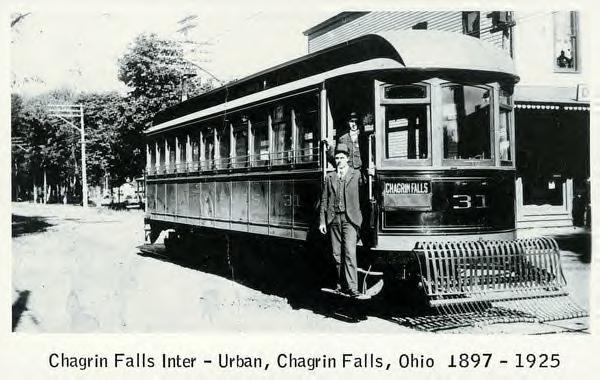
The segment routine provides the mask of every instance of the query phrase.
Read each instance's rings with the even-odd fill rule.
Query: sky
[[[127,89],[117,78],[118,58],[124,54],[129,43],[140,33],[155,33],[165,38],[182,37],[176,31],[181,28],[180,20],[187,16],[196,15],[192,23],[196,25],[188,34],[187,38],[200,42],[208,42],[193,58],[204,68],[223,81],[239,78],[305,54],[307,49],[307,39],[303,31],[336,14],[337,10],[308,9],[255,9],[236,7],[204,8],[199,5],[195,7],[147,9],[143,11],[130,9],[105,10],[95,9],[35,9],[11,30],[10,59],[10,74],[15,83],[11,91],[26,94],[36,94],[51,89],[65,87],[80,91],[92,91],[99,92],[115,90],[123,92]]]

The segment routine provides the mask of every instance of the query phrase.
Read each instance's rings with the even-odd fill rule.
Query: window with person
[[[553,17],[554,25],[554,66],[556,71],[577,71],[579,66],[578,57],[577,41],[578,37],[578,13],[574,11],[559,11],[554,13]]]
[[[202,158],[202,170],[213,170],[215,167],[215,132],[213,127],[207,127],[203,129],[202,136],[203,151],[204,155]]]
[[[267,114],[265,110],[258,110],[250,116],[252,137],[252,146],[251,163],[253,167],[258,167],[267,166],[269,162],[269,132],[268,127]]]
[[[291,164],[292,150],[292,127],[290,121],[290,112],[288,107],[282,103],[273,107],[271,111],[271,122],[273,137],[273,165]]]
[[[476,38],[480,38],[480,11],[466,11],[462,13],[462,20],[463,34],[471,36]]]
[[[385,158],[399,160],[424,160],[429,158],[429,127],[428,123],[430,102],[427,85],[393,85],[384,87],[383,96],[383,101],[385,109]]]
[[[443,136],[443,158],[449,160],[491,160],[491,128],[490,99],[491,93],[488,88],[454,84],[442,86],[442,114]]]
[[[218,149],[217,169],[224,169],[230,167],[230,142],[231,126],[229,121],[225,121],[222,126],[220,126],[217,133]]]
[[[233,141],[235,156],[233,160],[233,167],[238,168],[243,168],[248,166],[249,159],[248,154],[248,127],[249,123],[247,115],[242,115],[234,118],[233,131]]]
[[[294,103],[293,109],[297,135],[295,148],[296,154],[296,162],[301,163],[315,162],[318,161],[318,137],[317,139],[319,120],[319,114],[318,110],[319,102],[318,94],[313,93],[299,98]]]
[[[502,165],[511,165],[512,161],[511,141],[512,141],[510,124],[511,126],[512,108],[510,94],[503,90],[500,90],[500,116],[498,128],[499,138],[499,157]]]

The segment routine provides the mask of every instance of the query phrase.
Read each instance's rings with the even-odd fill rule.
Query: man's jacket
[[[359,171],[349,167],[345,179],[344,189],[345,195],[345,204],[346,214],[351,223],[360,228],[362,221],[362,216],[360,208],[359,193],[359,183],[361,183],[361,175]],[[321,198],[320,211],[320,223],[328,225],[333,221],[335,214],[335,199],[338,188],[338,175],[336,170],[327,174]]]

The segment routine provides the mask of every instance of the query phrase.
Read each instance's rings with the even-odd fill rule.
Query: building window
[[[577,71],[580,63],[578,61],[577,38],[578,25],[577,18],[577,12],[572,11],[570,12],[554,12],[554,63],[555,71],[564,72],[572,72]]]
[[[427,30],[428,28],[428,22],[426,21],[422,21],[424,22],[420,22],[412,26],[412,29],[415,30]]]
[[[468,11],[466,12],[462,12],[463,35],[464,34],[477,38],[480,38],[480,12],[476,11]]]

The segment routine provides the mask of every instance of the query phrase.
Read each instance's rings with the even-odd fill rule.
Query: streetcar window
[[[491,159],[491,141],[490,128],[491,124],[490,101],[491,91],[485,88],[470,86],[450,85],[442,87],[442,120],[444,133],[443,146],[444,158],[452,160],[486,160]]]
[[[169,165],[167,169],[168,172],[171,173],[173,172],[175,168],[176,156],[176,149],[175,138],[173,137],[168,137],[167,140],[167,147],[168,151]]]
[[[164,142],[159,140],[157,143],[158,150],[159,170],[160,173],[164,173],[165,169],[166,169],[165,164],[165,156],[166,158],[165,151],[165,146]]]
[[[176,153],[178,153],[178,160],[179,164],[177,166],[177,171],[180,172],[185,171],[187,158],[186,152],[187,144],[187,136],[185,135],[179,135],[177,138],[177,149]]]
[[[230,159],[230,124],[226,121],[221,127],[218,132],[217,136],[218,140],[218,151],[219,155],[217,161],[217,169],[223,169],[229,167]]]
[[[215,143],[214,130],[212,127],[208,127],[203,131],[202,136],[202,142],[204,150],[204,157],[202,157],[203,161],[202,170],[210,170],[214,169],[215,149]]]
[[[234,168],[243,168],[248,166],[248,119],[245,115],[241,117],[237,118],[233,127],[233,142],[235,155],[234,164]]]
[[[252,166],[259,167],[268,165],[269,157],[269,136],[266,117],[265,113],[256,113],[251,119],[251,127],[253,140],[252,153]]]
[[[385,108],[386,124],[385,122],[386,134],[386,158],[394,159],[428,159],[428,140],[427,105],[413,105],[403,104],[401,105],[387,105]]]
[[[200,168],[198,164],[201,158],[200,157],[200,145],[199,136],[193,133],[190,137],[191,157],[192,162],[191,163],[191,170],[196,171]]]
[[[283,105],[277,105],[272,109],[271,114],[273,137],[273,149],[274,157],[273,164],[278,165],[290,163],[292,144],[292,130],[290,121],[289,110]]]
[[[148,165],[152,168],[154,168],[156,165],[156,158],[157,160],[156,153],[156,146],[154,142],[150,143],[149,143],[147,147],[149,153],[150,165]]]
[[[500,116],[498,128],[499,140],[499,156],[501,165],[512,165],[513,155],[511,150],[512,134],[511,124],[512,122],[512,101],[510,91],[502,87],[499,92]]]
[[[510,147],[510,127],[509,129],[510,121],[510,109],[500,108],[499,138],[499,154],[501,162],[512,162],[512,157]]]
[[[303,163],[310,162],[316,162],[318,159],[318,125],[319,121],[318,108],[318,96],[312,94],[308,96],[300,98],[294,108],[294,119],[296,126],[296,131],[297,135],[295,148],[296,152],[297,162]]]
[[[425,84],[409,84],[405,85],[385,85],[382,92],[383,96],[382,102],[385,119],[384,123],[385,131],[385,142],[384,149],[385,159],[394,160],[423,160],[418,165],[425,164],[429,159],[429,113],[430,107],[429,86]]]
[[[393,85],[385,87],[384,92],[384,97],[387,99],[420,99],[427,98],[427,89],[425,86],[415,85]]]

